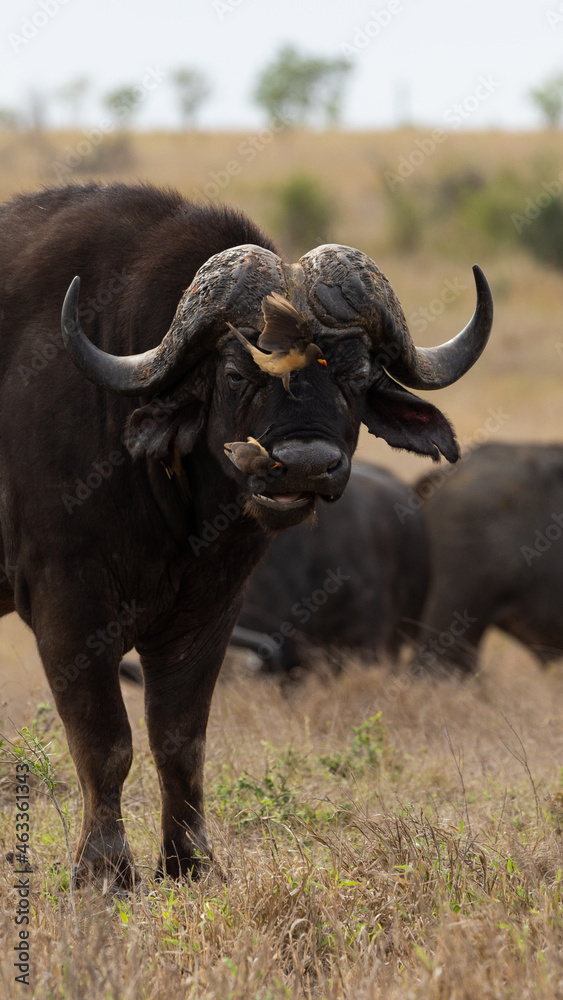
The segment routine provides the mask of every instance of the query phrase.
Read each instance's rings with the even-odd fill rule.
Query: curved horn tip
[[[62,308],[61,321],[62,336],[65,347],[68,345],[72,332],[71,324],[73,323],[78,308],[81,280],[78,275],[72,279],[65,296]]]
[[[473,264],[472,269],[475,283],[478,293],[484,295],[488,298],[491,309],[493,305],[492,293],[487,279],[482,269],[478,264]]]
[[[80,276],[76,275],[72,280],[67,291],[67,297],[70,297],[72,295],[78,296],[80,289],[81,284],[81,280]]]
[[[487,280],[480,266],[476,264],[472,267],[475,283],[477,300],[473,316],[465,328],[454,338],[441,346],[432,348],[414,348],[413,358],[400,357],[385,366],[386,370],[390,375],[409,388],[428,390],[444,388],[451,385],[464,375],[480,357],[488,341],[493,321],[493,303],[492,294]]]

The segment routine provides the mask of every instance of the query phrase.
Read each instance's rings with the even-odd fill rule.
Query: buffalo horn
[[[337,244],[325,244],[309,252],[299,261],[310,307],[317,318],[325,327],[331,327],[341,334],[363,331],[374,360],[392,376],[407,387],[417,389],[438,389],[448,386],[463,376],[479,358],[488,340],[492,325],[493,307],[489,285],[482,271],[476,264],[473,269],[477,293],[477,305],[471,321],[454,339],[438,347],[418,348],[413,344],[400,303],[389,281],[373,261],[360,250]]]
[[[419,348],[407,342],[399,357],[383,365],[388,373],[409,388],[427,390],[447,387],[462,377],[480,357],[488,341],[492,325],[493,315],[493,305],[491,291],[485,275],[478,265],[473,265],[473,271],[477,295],[477,302],[473,316],[465,328],[454,338],[440,346],[432,348]]]
[[[227,320],[236,323],[258,322],[262,316],[262,298],[272,291],[284,291],[284,279],[280,257],[264,248],[249,244],[228,249],[213,256],[200,267],[188,288],[181,297],[172,324],[159,345],[141,354],[117,356],[104,352],[92,344],[82,329],[78,315],[80,277],[74,277],[67,292],[62,309],[62,331],[63,341],[75,364],[89,380],[104,389],[123,395],[142,395],[156,393],[170,386],[206,353],[214,349],[219,337],[225,334]]]
[[[162,371],[160,364],[161,345],[141,354],[118,357],[105,352],[96,347],[86,336],[82,330],[78,316],[80,277],[76,276],[71,283],[65,297],[62,312],[62,333],[65,346],[70,353],[75,364],[88,378],[102,388],[124,394],[133,393],[138,395],[142,391],[160,391],[167,373]]]

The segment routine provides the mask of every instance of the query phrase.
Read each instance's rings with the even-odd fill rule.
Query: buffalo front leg
[[[186,642],[185,636],[152,650],[138,647],[145,676],[146,721],[151,748],[157,769],[161,795],[161,858],[156,877],[166,874],[176,879],[189,874],[196,876],[208,869],[212,856],[205,823],[203,795],[203,777],[206,731],[212,695],[224,655],[232,623],[224,629],[216,626],[212,649],[206,648],[204,655]]]
[[[130,889],[136,881],[132,859],[124,828],[121,810],[122,788],[132,762],[132,736],[119,684],[119,664],[122,653],[123,612],[95,610],[95,606],[86,614],[70,600],[63,606],[59,598],[34,602],[32,617],[39,651],[65,729],[69,747],[77,772],[83,796],[83,810],[81,830],[75,857],[73,876],[76,885],[90,878],[113,889]]]

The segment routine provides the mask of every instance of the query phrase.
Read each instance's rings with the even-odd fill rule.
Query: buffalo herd
[[[489,443],[466,453],[455,466],[431,472],[410,489],[385,470],[361,465],[354,466],[345,496],[335,507],[319,511],[317,526],[306,525],[279,537],[249,580],[243,610],[230,642],[257,652],[264,670],[290,671],[305,664],[313,649],[348,652],[370,660],[397,660],[402,643],[409,668],[418,673],[467,675],[477,671],[479,647],[486,630],[493,625],[521,642],[543,664],[563,655],[563,617],[560,606],[563,580],[563,445]],[[340,588],[325,596],[322,581],[328,566],[337,566],[346,575]]]
[[[397,658],[403,644],[417,669],[474,671],[480,638],[491,623],[519,638],[544,661],[563,647],[556,611],[560,537],[563,531],[562,449],[490,444],[462,459],[449,475],[427,475],[413,491],[384,470],[351,463],[361,424],[392,446],[454,463],[461,457],[453,429],[439,409],[408,390],[438,390],[461,379],[482,354],[492,328],[492,298],[485,276],[475,264],[476,308],[466,327],[441,347],[415,347],[399,301],[385,275],[365,253],[341,244],[322,245],[289,264],[267,235],[237,210],[194,203],[148,185],[67,185],[17,197],[0,207],[0,320],[2,335],[0,417],[1,615],[15,610],[33,631],[81,785],[84,812],[72,871],[75,885],[92,878],[123,892],[138,879],[122,816],[120,795],[132,762],[132,737],[119,682],[121,657],[134,647],[139,653],[145,692],[145,720],[161,793],[161,844],[157,876],[196,875],[213,861],[204,815],[203,782],[206,730],[211,698],[229,641],[255,649],[265,668],[292,671],[320,647],[338,656],[350,650],[372,659]]]

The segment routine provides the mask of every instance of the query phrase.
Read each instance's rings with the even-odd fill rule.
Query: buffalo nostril
[[[321,439],[302,440],[288,438],[275,444],[269,449],[272,457],[283,466],[289,475],[299,475],[305,480],[322,480],[339,474],[346,461],[339,446]]]

